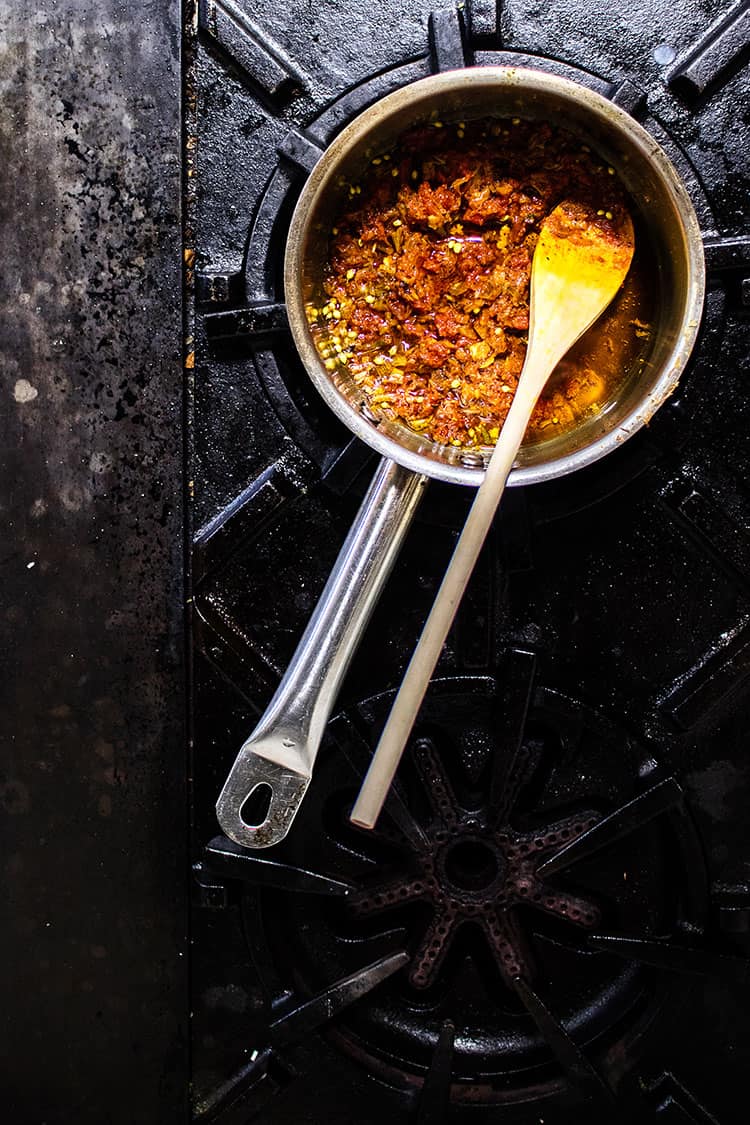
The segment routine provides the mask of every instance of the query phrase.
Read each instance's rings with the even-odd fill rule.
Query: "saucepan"
[[[258,849],[278,843],[288,832],[309,783],[317,753],[340,683],[380,594],[429,478],[477,488],[491,450],[469,450],[437,444],[398,422],[375,416],[344,365],[329,371],[315,343],[306,311],[320,297],[330,229],[349,189],[378,155],[389,152],[408,129],[439,119],[446,123],[489,117],[515,117],[549,122],[577,135],[616,170],[633,202],[640,238],[647,240],[655,274],[656,306],[648,351],[603,410],[551,439],[523,445],[509,479],[510,486],[530,485],[567,475],[602,458],[646,424],[675,387],[696,339],[703,307],[705,272],[700,229],[690,198],[670,160],[648,132],[621,109],[594,92],[568,80],[528,68],[484,67],[440,73],[398,90],[364,111],[335,138],[305,184],[291,222],[286,251],[284,281],[290,329],[305,369],[323,399],[349,430],[383,457],[311,619],[269,707],[237,756],[217,803],[217,817],[224,832],[238,844]]]

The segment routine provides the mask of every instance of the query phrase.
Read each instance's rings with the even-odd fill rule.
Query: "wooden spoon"
[[[611,221],[597,216],[591,208],[565,201],[551,212],[542,227],[532,263],[528,350],[513,402],[420,639],[411,660],[351,814],[352,822],[364,828],[374,827],[459,604],[487,534],[538,397],[558,362],[609,305],[628,272],[634,249],[634,233],[631,218],[624,210]]]

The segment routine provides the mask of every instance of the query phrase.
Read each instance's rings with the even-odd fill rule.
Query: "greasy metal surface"
[[[287,60],[302,82],[273,92],[205,32],[199,48],[200,140],[197,163],[196,268],[202,277],[193,419],[197,542],[194,802],[196,859],[217,833],[212,803],[245,732],[272,696],[371,476],[373,463],[313,393],[284,331],[280,263],[293,203],[318,154],[353,116],[378,98],[455,60],[536,66],[582,83],[633,113],[666,150],[686,183],[708,245],[709,288],[698,346],[675,394],[626,446],[568,480],[514,491],[481,559],[438,671],[443,677],[484,677],[494,683],[494,744],[511,759],[528,703],[542,689],[577,701],[556,736],[532,715],[527,742],[547,741],[563,775],[575,765],[580,739],[587,747],[588,806],[612,817],[586,847],[629,827],[631,834],[549,878],[572,894],[588,890],[605,913],[613,908],[607,886],[588,887],[586,876],[609,856],[615,867],[610,883],[632,906],[631,925],[600,922],[612,934],[665,935],[671,901],[649,893],[663,874],[687,873],[683,907],[693,921],[671,944],[728,958],[745,956],[750,779],[744,749],[750,710],[746,656],[750,625],[750,417],[744,372],[748,362],[748,128],[740,110],[748,95],[743,49],[726,60],[726,38],[710,31],[731,8],[719,0],[658,0],[649,6],[556,0],[546,4],[476,0],[456,11],[418,0],[376,6],[361,0],[277,3],[231,0],[254,25],[250,39]],[[354,920],[340,889],[358,862],[362,883],[399,871],[394,850],[370,858],[340,830],[377,733],[378,715],[356,705],[392,690],[414,642],[466,509],[462,490],[434,484],[348,677],[300,819],[253,891],[252,861],[227,874],[225,899],[203,874],[194,921],[193,1054],[196,1101],[202,1105],[238,1074],[240,1088],[231,1120],[337,1122],[497,1120],[497,1108],[462,1105],[460,1097],[490,1098],[498,1091],[454,1084],[473,1048],[478,1059],[509,1010],[499,1004],[489,945],[476,942],[459,993],[457,1027],[424,1004],[429,989],[410,991],[411,1021],[370,1022],[372,1012],[404,1012],[389,1001],[407,978],[403,971],[302,1040],[269,1055],[267,1029],[286,1005],[305,1003],[403,942],[395,913]],[[679,1121],[736,1125],[750,1035],[741,991],[707,974],[691,989],[688,976],[639,968],[638,961],[585,950],[585,931],[567,926],[582,939],[575,953],[551,944],[544,956],[580,958],[581,969],[620,973],[644,984],[644,1020],[601,1044],[572,1030],[571,1013],[585,1009],[585,979],[556,971],[535,981],[521,1029],[540,1049],[540,1024],[547,1040],[541,1074],[526,1103],[512,1104],[515,1079],[504,1090],[503,1119],[518,1125],[601,1125],[599,1068],[616,1090],[623,1125]],[[469,777],[487,761],[489,741],[469,696],[445,721],[459,726],[449,757]],[[621,774],[623,749],[612,728],[663,763],[628,787]],[[414,856],[425,846],[410,794],[390,809]],[[610,992],[592,1014],[616,1030],[631,1025]],[[673,74],[693,58],[711,74],[701,94]],[[661,813],[660,784],[674,776],[685,800]],[[637,837],[644,873],[616,861]],[[586,705],[609,717],[613,726],[586,733]],[[660,847],[667,825],[684,842],[680,859]],[[349,927],[385,924],[380,948]],[[535,655],[540,687],[530,692],[524,659]],[[453,970],[448,956],[434,987],[447,989]],[[404,1067],[408,1044],[419,1042],[419,1066]],[[492,1016],[468,1001],[468,995],[491,997]],[[339,788],[343,797],[332,813],[323,796]],[[662,1007],[652,1003],[654,982],[666,990]],[[499,801],[509,779],[501,773],[493,791]],[[333,879],[336,893],[307,893]]]
[[[3,263],[0,288],[2,587],[2,757],[3,917],[0,939],[4,984],[0,1037],[2,1116],[10,1125],[176,1123],[186,1120],[186,830],[182,614],[181,251],[180,240],[179,7],[151,0],[133,5],[44,0],[33,8],[3,4],[0,54]]]

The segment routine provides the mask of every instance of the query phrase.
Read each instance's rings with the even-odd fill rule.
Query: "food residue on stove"
[[[450,126],[438,121],[404,135],[397,150],[374,158],[362,181],[348,186],[348,199],[331,229],[323,295],[307,311],[317,346],[330,371],[345,366],[375,414],[402,422],[414,432],[443,445],[478,447],[494,445],[512,400],[527,348],[531,262],[542,222],[563,198],[595,208],[598,224],[615,229],[628,199],[614,170],[575,137],[548,124],[515,119],[483,119]],[[637,254],[628,278],[609,310],[560,363],[533,413],[526,441],[554,437],[605,406],[646,348],[652,305],[646,271]]]

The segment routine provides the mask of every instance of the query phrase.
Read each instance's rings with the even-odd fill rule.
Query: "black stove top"
[[[245,4],[204,0],[187,62],[188,260],[195,291],[190,487],[193,500],[193,838],[195,865],[192,972],[194,1115],[200,1122],[450,1122],[454,1121],[680,1123],[741,1122],[750,1029],[743,993],[750,936],[750,774],[745,743],[750,701],[750,400],[746,386],[750,300],[747,82],[748,6],[680,0],[676,4],[470,3],[433,10],[418,3]],[[633,113],[665,148],[684,177],[703,228],[710,285],[699,342],[677,391],[648,426],[605,460],[560,481],[509,492],[450,635],[381,824],[373,834],[352,828],[347,813],[469,504],[469,491],[433,483],[341,692],[307,799],[285,843],[265,852],[246,852],[216,833],[214,802],[237,751],[278,684],[375,467],[375,457],[331,416],[310,385],[287,332],[280,271],[286,230],[298,190],[323,149],[353,115],[386,93],[437,70],[497,63],[540,67],[592,87]]]

